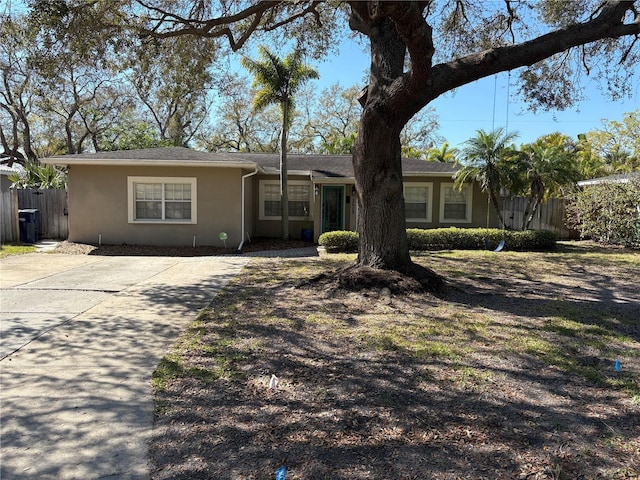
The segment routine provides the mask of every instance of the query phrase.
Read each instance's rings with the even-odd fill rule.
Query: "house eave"
[[[275,175],[279,176],[280,172],[278,168],[267,167],[265,168],[260,166],[253,163],[252,166],[258,169],[261,174],[268,175]],[[311,172],[307,170],[291,170],[287,170],[289,176],[309,176]]]
[[[237,162],[227,161],[199,161],[179,160],[135,159],[124,159],[120,160],[110,159],[100,159],[51,157],[40,159],[41,163],[49,164],[59,166],[87,165],[94,166],[152,166],[156,167],[160,166],[169,167],[203,167],[226,168],[237,168],[256,169],[255,163],[250,161],[241,161]]]
[[[456,172],[404,172],[402,177],[436,177],[449,178],[453,178]]]
[[[613,179],[607,180],[599,179],[595,179],[579,181],[577,185],[581,187],[588,186],[604,184],[614,184],[629,183],[630,179],[628,178],[622,178],[618,179]]]

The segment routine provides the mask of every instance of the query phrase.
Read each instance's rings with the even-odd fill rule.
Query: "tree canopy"
[[[239,50],[270,42],[281,44],[290,42],[304,49],[309,58],[319,58],[330,53],[350,30],[370,47],[371,63],[368,78],[358,97],[362,109],[353,154],[360,237],[358,265],[403,271],[411,265],[405,231],[401,158],[402,150],[401,133],[412,118],[438,96],[486,76],[513,70],[520,82],[519,93],[533,109],[563,109],[583,99],[582,75],[592,75],[614,99],[630,95],[639,62],[640,1],[620,0],[506,0],[502,2],[425,0],[408,2],[392,1],[283,1],[213,0],[174,2],[166,0],[31,0],[32,16],[44,27],[43,45],[55,46],[69,35],[80,58],[104,58],[104,54],[136,41],[163,42],[183,38],[201,38],[216,44],[208,48]]]

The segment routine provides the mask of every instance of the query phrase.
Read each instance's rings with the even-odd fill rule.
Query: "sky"
[[[633,98],[615,102],[603,96],[594,84],[589,84],[585,93],[587,99],[571,109],[560,112],[543,112],[533,113],[527,110],[526,104],[517,99],[517,75],[513,74],[510,82],[508,73],[504,72],[458,88],[455,92],[446,94],[433,101],[430,106],[434,107],[439,119],[440,128],[438,134],[444,137],[452,147],[457,146],[474,136],[478,129],[490,130],[501,127],[509,131],[518,133],[517,144],[529,143],[546,134],[558,131],[576,139],[578,134],[602,127],[602,120],[621,120],[624,113],[640,109],[640,75],[636,75]],[[368,53],[353,41],[345,40],[337,56],[325,62],[314,65],[321,74],[317,84],[320,90],[337,82],[343,87],[363,84],[363,76],[369,65]]]

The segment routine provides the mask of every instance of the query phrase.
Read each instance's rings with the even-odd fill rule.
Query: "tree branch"
[[[136,0],[141,6],[160,15],[160,18],[153,19],[156,23],[153,28],[142,30],[142,35],[161,39],[189,35],[212,38],[226,37],[232,50],[236,51],[242,47],[248,39],[260,26],[266,12],[280,5],[290,4],[285,1],[267,1],[259,2],[236,13],[206,20],[190,19],[185,18],[161,8],[150,5],[142,0]],[[320,15],[316,8],[322,1],[313,1],[302,10],[289,16],[285,19],[265,27],[264,31],[271,31],[288,24],[308,14],[313,14],[320,24]],[[250,23],[239,37],[232,30],[230,26],[251,18]],[[163,23],[169,23],[175,26],[183,25],[182,28],[160,31]]]
[[[640,21],[636,20],[628,24],[623,23],[626,12],[632,9],[634,3],[627,1],[613,1],[609,0],[602,8],[598,16],[582,24],[572,25],[516,45],[485,50],[447,63],[434,66],[432,70],[431,91],[427,102],[452,89],[496,73],[534,64],[556,54],[578,46],[594,42],[606,38],[618,38],[623,36],[640,34]]]
[[[313,1],[309,6],[300,12],[285,19],[271,26],[265,28],[265,31],[271,31],[276,29],[287,24],[291,23],[299,18],[301,18],[310,13],[313,13],[314,16],[318,25],[321,25],[320,15],[316,8],[322,1]]]

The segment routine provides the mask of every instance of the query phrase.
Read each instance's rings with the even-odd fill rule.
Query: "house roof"
[[[121,165],[198,166],[229,167],[252,168],[266,174],[279,174],[280,157],[278,153],[209,152],[203,152],[181,147],[160,148],[67,155],[43,158],[41,162],[59,165]],[[351,155],[313,155],[287,154],[289,174],[311,175],[312,179],[327,181],[345,179],[353,179],[354,175]],[[403,158],[402,163],[404,176],[421,175],[451,177],[458,168],[452,163],[432,162],[415,159]]]
[[[315,155],[287,154],[288,167],[289,173],[310,173],[314,179],[329,179],[334,178],[338,179],[353,178],[354,174],[351,155]],[[453,163],[431,162],[415,159],[404,158],[402,162],[404,175],[419,175],[442,176],[451,177],[457,169]],[[230,155],[238,155],[245,159],[251,159],[263,173],[279,174],[279,153],[233,153]],[[211,155],[220,155],[218,152]]]
[[[109,151],[54,156],[41,159],[42,163],[58,165],[109,165],[116,166],[147,165],[170,166],[216,166],[253,168],[254,164],[239,157],[233,157],[231,153],[213,156],[209,153],[182,147],[163,147],[161,148],[154,148],[131,150]]]
[[[604,183],[627,183],[633,179],[637,179],[640,180],[640,171],[622,174],[618,174],[609,176],[586,180],[580,181],[578,183],[579,186],[585,186],[596,185]]]
[[[7,175],[7,176],[17,172],[19,171],[17,169],[13,167],[9,167],[5,165],[0,165],[0,175]]]

